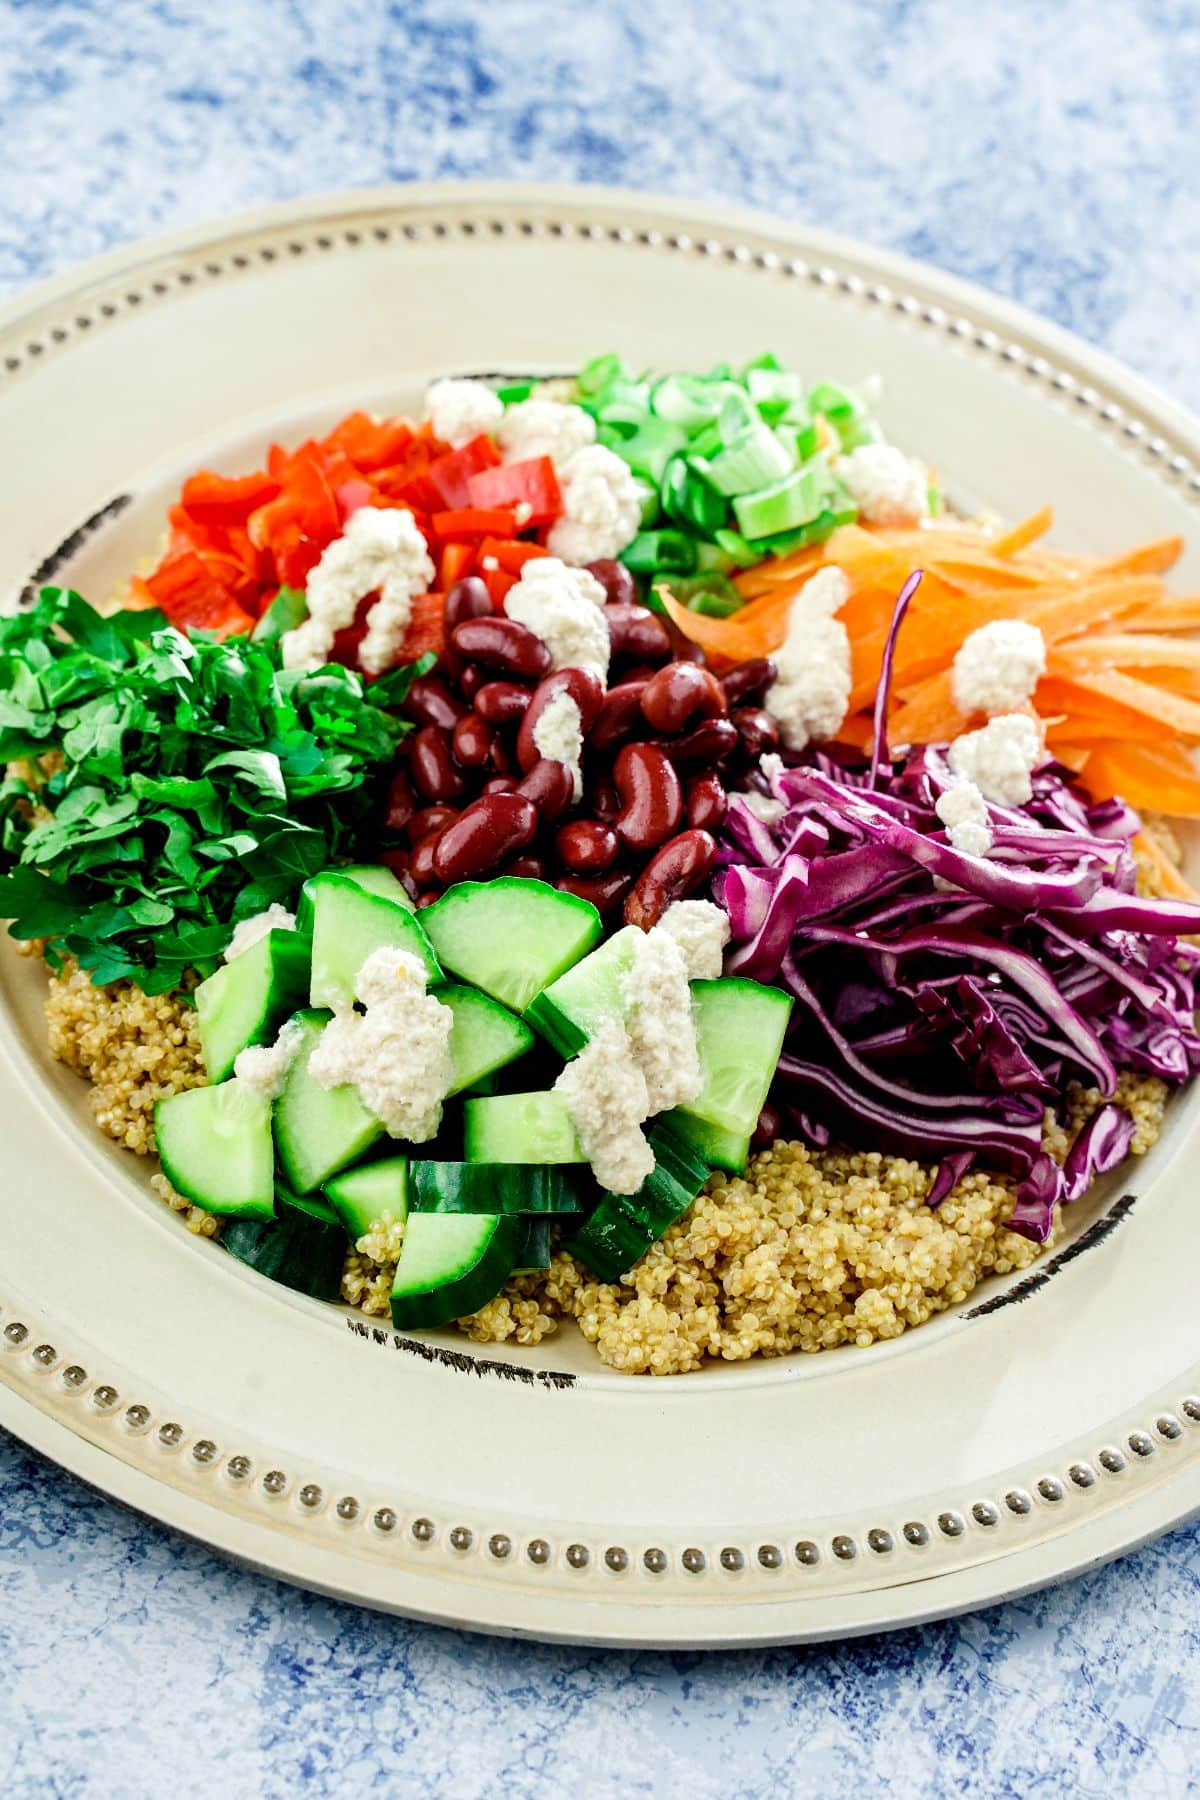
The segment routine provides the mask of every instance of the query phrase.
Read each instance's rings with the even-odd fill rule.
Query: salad
[[[1175,539],[1109,558],[1044,549],[1048,508],[1014,527],[951,512],[934,471],[883,438],[871,391],[803,381],[771,355],[704,373],[636,374],[607,354],[564,382],[436,380],[420,420],[351,414],[323,439],[271,450],[262,470],[185,481],[159,562],[104,611],[59,588],[0,625],[0,910],[20,947],[45,959],[50,1050],[85,1076],[100,1128],[162,1166],[152,1184],[188,1225],[270,1279],[417,1330],[456,1324],[478,1342],[536,1343],[570,1318],[612,1367],[650,1373],[893,1337],[1043,1252],[1096,1179],[1154,1143],[1169,1095],[1200,1068],[1195,992],[1200,914],[1170,821],[1200,816],[1200,600],[1168,592]]]

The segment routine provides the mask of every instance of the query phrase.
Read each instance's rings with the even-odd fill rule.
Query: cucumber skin
[[[542,1273],[550,1268],[552,1257],[551,1230],[552,1218],[548,1215],[526,1217],[526,1237],[517,1266],[512,1270],[513,1275]]]
[[[676,1136],[712,1167],[736,1174],[744,1174],[750,1155],[750,1138],[727,1130],[695,1115],[686,1109],[678,1108],[663,1115],[663,1121],[672,1129]]]
[[[264,1277],[318,1300],[335,1301],[340,1298],[341,1274],[345,1256],[345,1238],[340,1224],[289,1211],[272,1222],[239,1218],[225,1225],[220,1242],[229,1253]]]
[[[565,1247],[603,1282],[618,1282],[691,1206],[707,1180],[709,1169],[690,1148],[660,1122],[648,1134],[655,1151],[656,1169],[634,1196],[606,1194],[590,1217]]]
[[[569,1165],[532,1165],[414,1161],[410,1168],[410,1207],[413,1213],[460,1213],[524,1217],[579,1214],[584,1209],[580,1181],[566,1171]]]
[[[402,1253],[391,1298],[391,1312],[394,1326],[401,1330],[435,1329],[478,1310],[499,1293],[525,1247],[527,1236],[524,1219],[515,1217],[496,1219],[496,1229],[476,1264],[453,1280],[433,1288],[413,1292],[402,1289],[404,1261]],[[431,1221],[434,1215],[410,1215],[409,1231],[417,1220]]]

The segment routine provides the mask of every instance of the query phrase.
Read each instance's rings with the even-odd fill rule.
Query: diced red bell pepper
[[[482,539],[498,535],[509,537],[515,529],[514,514],[503,508],[481,508],[469,507],[435,512],[431,521],[435,535],[443,540]]]
[[[517,578],[501,568],[483,571],[483,578],[495,610],[500,610],[507,594],[516,583]]]
[[[370,504],[375,495],[375,490],[371,483],[363,476],[353,475],[336,484],[334,492],[343,523],[364,506]]]
[[[481,563],[487,558],[493,559],[500,568],[514,575],[519,575],[527,562],[550,554],[546,548],[539,544],[513,540],[503,541],[487,537],[479,546],[479,556]]]
[[[441,553],[439,568],[440,585],[443,591],[447,590],[473,571],[477,553],[476,546],[469,543],[450,543],[445,546]]]
[[[347,415],[324,440],[326,448],[342,452],[360,469],[373,471],[396,462],[413,443],[415,434],[408,420],[400,418],[377,421],[364,412],[360,411]]]
[[[428,652],[440,654],[444,646],[444,592],[433,591],[414,598],[408,627],[396,659],[397,665],[411,662]]]
[[[470,481],[482,472],[499,466],[500,458],[490,438],[482,434],[460,448],[437,457],[428,465],[427,478],[437,495],[443,509],[456,509],[476,504],[470,492]],[[482,501],[477,504],[490,505],[491,501]]]
[[[219,632],[222,636],[249,630],[254,619],[195,552],[187,551],[167,559],[141,586],[174,623]]]
[[[185,482],[181,493],[181,506],[189,518],[201,527],[223,529],[243,524],[253,511],[275,498],[279,491],[279,482],[267,473],[257,473],[238,478],[225,478],[208,471],[200,471]]]
[[[486,468],[472,475],[468,482],[469,504],[479,507],[513,507],[521,529],[547,524],[560,516],[563,509],[561,491],[551,457],[544,456],[523,461]]]

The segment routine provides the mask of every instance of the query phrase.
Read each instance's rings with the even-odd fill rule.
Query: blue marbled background
[[[96,0],[0,0],[0,294],[147,232],[306,191],[391,179],[484,176],[613,182],[747,202],[892,245],[1009,293],[1112,350],[1198,405],[1200,8],[1183,0],[838,0],[763,0],[746,9],[691,0],[422,0]],[[1200,1533],[1181,1533],[1070,1588],[953,1623],[828,1651],[633,1656],[511,1645],[367,1616],[242,1573],[112,1507],[0,1436],[0,1780],[7,1794],[143,1796],[168,1783],[179,1793],[377,1792],[429,1796],[685,1793],[702,1796],[1182,1794],[1200,1766]]]

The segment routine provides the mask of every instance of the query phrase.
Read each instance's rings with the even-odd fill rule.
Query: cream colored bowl
[[[815,1639],[894,1626],[999,1599],[1114,1556],[1200,1508],[1200,1335],[1195,1318],[1196,1103],[1185,1096],[1157,1147],[1127,1178],[1078,1209],[1066,1247],[1026,1277],[988,1283],[962,1308],[888,1346],[733,1366],[655,1382],[611,1375],[571,1331],[534,1350],[477,1354],[458,1337],[406,1337],[268,1284],[186,1230],[148,1191],[148,1171],[97,1135],[77,1080],[47,1058],[35,967],[0,954],[0,1422],[97,1486],[235,1556],[292,1580],[371,1605],[494,1631],[611,1643],[697,1645]],[[1025,313],[928,269],[767,219],[604,191],[475,186],[388,189],[287,206],[121,252],[21,298],[0,314],[0,425],[7,451],[0,537],[0,595],[11,605],[31,579],[65,579],[100,598],[156,546],[166,502],[193,467],[249,468],[273,436],[295,439],[353,406],[403,407],[438,373],[566,370],[606,347],[644,365],[690,367],[772,348],[793,365],[852,381],[879,371],[889,433],[938,465],[950,484],[1015,517],[1053,499],[1061,542],[1100,551],[1171,531],[1196,535],[1200,426],[1110,361]],[[1200,586],[1200,551],[1191,549],[1181,579]]]

